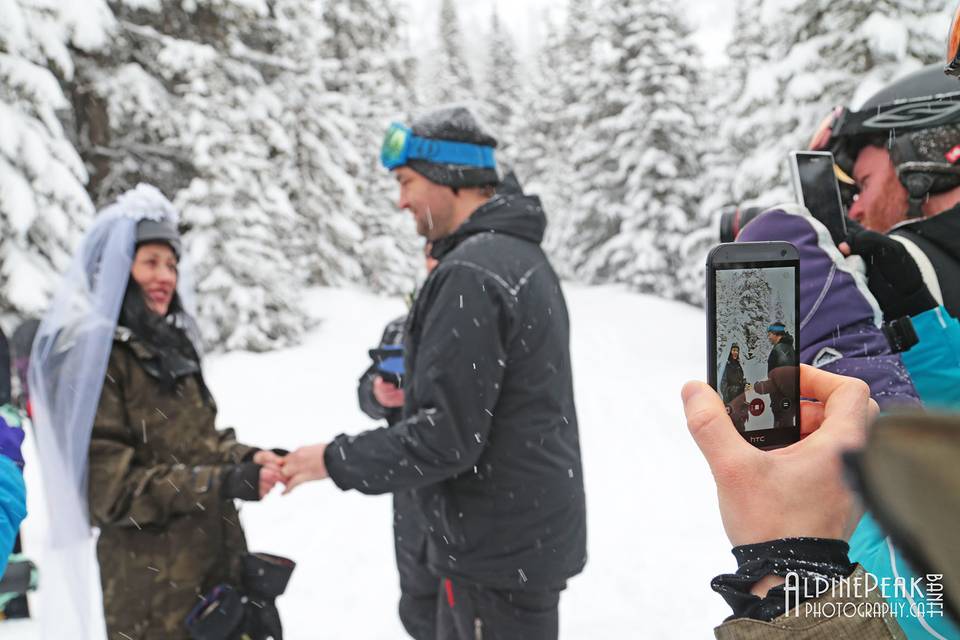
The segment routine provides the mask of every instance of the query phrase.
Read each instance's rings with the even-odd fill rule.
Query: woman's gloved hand
[[[227,465],[222,473],[220,494],[223,498],[250,501],[258,501],[268,494],[278,482],[282,481],[282,475],[278,468],[258,464],[254,462],[245,462],[233,465]]]

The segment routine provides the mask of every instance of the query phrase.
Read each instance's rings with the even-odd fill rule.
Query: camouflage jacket
[[[239,559],[247,550],[234,501],[220,498],[221,478],[229,466],[251,456],[257,450],[237,442],[232,429],[215,430],[216,406],[204,384],[199,367],[178,379],[175,391],[166,390],[155,375],[156,352],[122,326],[116,333],[92,433],[90,446],[88,499],[91,523],[100,528],[98,554],[109,638],[164,639],[187,638],[183,621],[200,596],[220,582],[239,584]]]

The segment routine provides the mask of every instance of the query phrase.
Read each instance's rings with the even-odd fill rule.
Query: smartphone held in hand
[[[829,152],[795,151],[790,153],[790,170],[796,197],[812,215],[828,229],[834,242],[837,246],[846,239],[847,233],[846,220],[840,192],[833,154]]]
[[[798,353],[799,283],[799,256],[795,246],[785,242],[721,243],[707,257],[707,308],[708,380],[721,396],[733,423],[748,442],[762,449],[779,448],[799,441],[799,357]]]

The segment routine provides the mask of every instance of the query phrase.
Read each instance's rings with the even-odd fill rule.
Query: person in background
[[[4,333],[0,329],[0,577],[2,577],[6,568],[9,555],[13,551],[20,523],[26,516],[26,490],[22,471],[24,463],[21,450],[24,435],[17,414],[10,405],[11,398],[9,345]]]
[[[429,571],[426,561],[426,533],[418,517],[414,494],[407,489],[393,492],[393,508],[395,553],[400,582],[401,595],[398,607],[399,616],[407,633],[416,640],[433,640],[437,634],[435,630],[437,578]],[[363,374],[358,381],[358,400],[361,410],[373,420],[386,420],[391,427],[401,421],[405,399],[400,377],[390,374],[393,380],[386,380],[376,360]],[[377,350],[384,357],[402,362],[403,354],[404,328],[408,315],[403,315],[389,322],[384,330]],[[432,243],[426,242],[424,249],[426,272],[428,276],[438,263],[430,254]]]
[[[930,65],[906,75],[878,91],[856,111],[839,108],[825,120],[811,142],[811,149],[833,151],[841,179],[856,189],[856,196],[849,208],[848,239],[839,246],[844,255],[863,257],[870,289],[879,304],[891,335],[896,336],[902,359],[924,403],[929,407],[953,410],[960,408],[960,207],[960,114],[956,107],[960,98],[960,86],[955,79],[944,76],[941,65]]]
[[[746,381],[740,359],[740,348],[737,343],[733,343],[730,349],[727,360],[721,378],[720,385],[721,395],[734,423],[739,430],[743,431],[747,415],[745,399],[743,398],[746,388]]]

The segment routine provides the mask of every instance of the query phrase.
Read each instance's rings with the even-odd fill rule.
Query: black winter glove
[[[855,222],[848,220],[848,234],[847,241],[853,254],[861,256],[866,263],[867,269],[868,285],[883,311],[885,320],[891,321],[907,316],[915,316],[923,312],[936,307],[937,303],[925,285],[919,268],[902,243],[881,233],[867,230]]]
[[[258,452],[259,452],[265,449],[256,448],[249,451],[243,458],[240,462],[251,462]],[[290,453],[290,451],[285,449],[279,448],[273,448],[268,450],[281,457],[284,457]]]
[[[260,501],[259,483],[261,466],[252,462],[244,462],[236,465],[227,465],[221,477],[220,496],[226,499],[238,499],[248,501]]]

